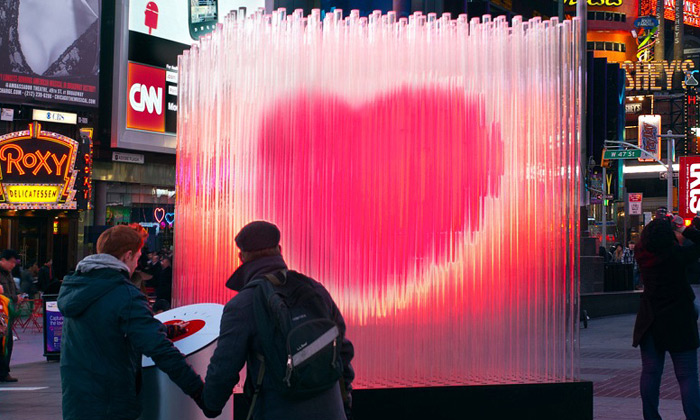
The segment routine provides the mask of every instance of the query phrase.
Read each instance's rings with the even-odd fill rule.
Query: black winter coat
[[[151,357],[158,368],[162,370],[188,395],[197,394],[203,385],[202,380],[187,363],[184,357],[166,337],[164,325],[153,317],[145,296],[129,280],[127,266],[112,256],[105,254],[96,254],[86,258],[78,265],[76,274],[65,278],[58,299],[59,309],[64,317],[60,363],[64,420],[90,420],[135,419],[140,415],[141,409],[138,395],[140,386],[142,354]]]
[[[245,284],[255,278],[287,267],[281,256],[268,256],[241,265],[226,284],[227,287],[240,292],[226,304],[221,320],[220,333],[216,349],[208,367],[202,398],[210,410],[221,410],[231,396],[232,390],[239,380],[239,372],[247,361],[248,379],[255,384],[261,363],[255,354],[262,354],[262,346],[258,337],[254,314],[254,288],[241,290]],[[274,391],[269,377],[265,375],[259,397],[256,405],[254,419],[305,420],[309,419],[344,420],[345,416],[339,384],[313,397],[302,400],[293,400],[285,398]],[[351,389],[354,373],[351,364],[354,354],[352,343],[345,336],[345,323],[339,310],[326,290],[321,284],[314,281],[315,287],[327,304],[343,338],[340,354],[343,365],[343,377],[347,388]]]
[[[638,346],[645,334],[651,333],[657,350],[674,352],[692,350],[700,346],[697,324],[697,315],[694,304],[695,295],[685,276],[687,266],[698,260],[700,253],[700,231],[688,226],[682,234],[695,243],[691,246],[682,247],[677,242],[668,253],[662,256],[651,252],[638,245],[635,249],[635,257],[638,263],[644,287],[634,329],[633,346]]]

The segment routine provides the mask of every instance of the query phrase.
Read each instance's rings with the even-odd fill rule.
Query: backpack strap
[[[264,276],[273,286],[278,287],[286,284],[287,278],[287,270],[283,269],[273,273],[269,273]]]
[[[245,420],[251,420],[252,418],[256,403],[261,390],[265,372],[265,360],[263,355],[256,352],[256,356],[260,362],[260,367],[258,373],[248,414]],[[287,269],[271,273],[264,275],[264,277],[269,283],[276,287],[283,286],[286,282]],[[254,287],[260,284],[263,278],[258,278],[248,283],[247,287],[249,286]]]
[[[248,414],[245,420],[251,420],[257,399],[261,389],[262,384],[265,371],[265,362],[264,357],[260,354],[256,354],[256,356],[260,362],[260,367],[258,373],[256,384],[254,386],[254,391]]]

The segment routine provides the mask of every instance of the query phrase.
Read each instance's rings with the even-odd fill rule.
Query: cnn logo
[[[132,108],[138,112],[142,112],[147,109],[147,113],[151,114],[155,112],[158,116],[162,114],[163,104],[163,88],[147,87],[145,84],[135,83],[131,88],[129,92],[129,101]]]
[[[128,68],[128,95],[127,118],[127,128],[158,132],[165,132],[164,94],[166,81],[166,70],[142,65],[134,63],[129,63]]]

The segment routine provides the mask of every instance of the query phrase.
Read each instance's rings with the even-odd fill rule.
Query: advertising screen
[[[0,2],[0,102],[27,103],[50,103],[89,107],[98,107],[98,101],[101,0],[84,0],[80,1],[66,0],[17,0]]]
[[[117,7],[117,28],[123,32],[116,36],[114,97],[118,99],[118,104],[113,111],[112,147],[170,153],[175,153],[177,120],[178,70],[178,56],[202,36],[214,30],[229,12],[244,6],[249,13],[265,5],[263,0],[124,0]]]
[[[47,355],[60,353],[63,322],[63,317],[58,308],[57,302],[54,300],[46,300],[44,310],[45,322],[45,348],[44,350]]]
[[[700,214],[700,156],[689,156],[685,157],[680,157],[679,180],[679,215],[684,218],[688,219]]]

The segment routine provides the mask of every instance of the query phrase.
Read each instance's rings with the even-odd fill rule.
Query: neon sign
[[[684,24],[693,26],[700,27],[700,0],[684,0],[683,6],[684,10],[684,14],[683,18]],[[656,0],[642,0],[640,14],[641,16],[650,15],[656,15]],[[673,21],[675,18],[675,0],[664,0],[664,18]]]
[[[35,122],[30,125],[28,130],[11,133],[0,137],[0,209],[71,209],[86,208],[89,197],[92,163],[91,152],[91,140],[80,142],[60,134],[41,130],[41,125]],[[78,154],[83,158],[88,157],[84,165],[78,165]],[[88,191],[87,196],[83,191]],[[82,190],[78,195],[78,190]]]
[[[662,61],[635,62],[627,61],[620,63],[620,67],[625,71],[626,83],[626,90],[658,91],[664,89],[672,89],[673,76],[675,72],[679,71],[686,74],[694,68],[694,64],[692,60],[677,60],[667,61]],[[665,84],[657,85],[657,81],[661,78],[662,70],[665,75]],[[686,88],[685,80],[681,87]]]
[[[613,7],[617,7],[622,6],[622,0],[588,0],[587,4],[590,6]],[[565,4],[568,6],[573,6],[577,4],[579,0],[565,0]]]

